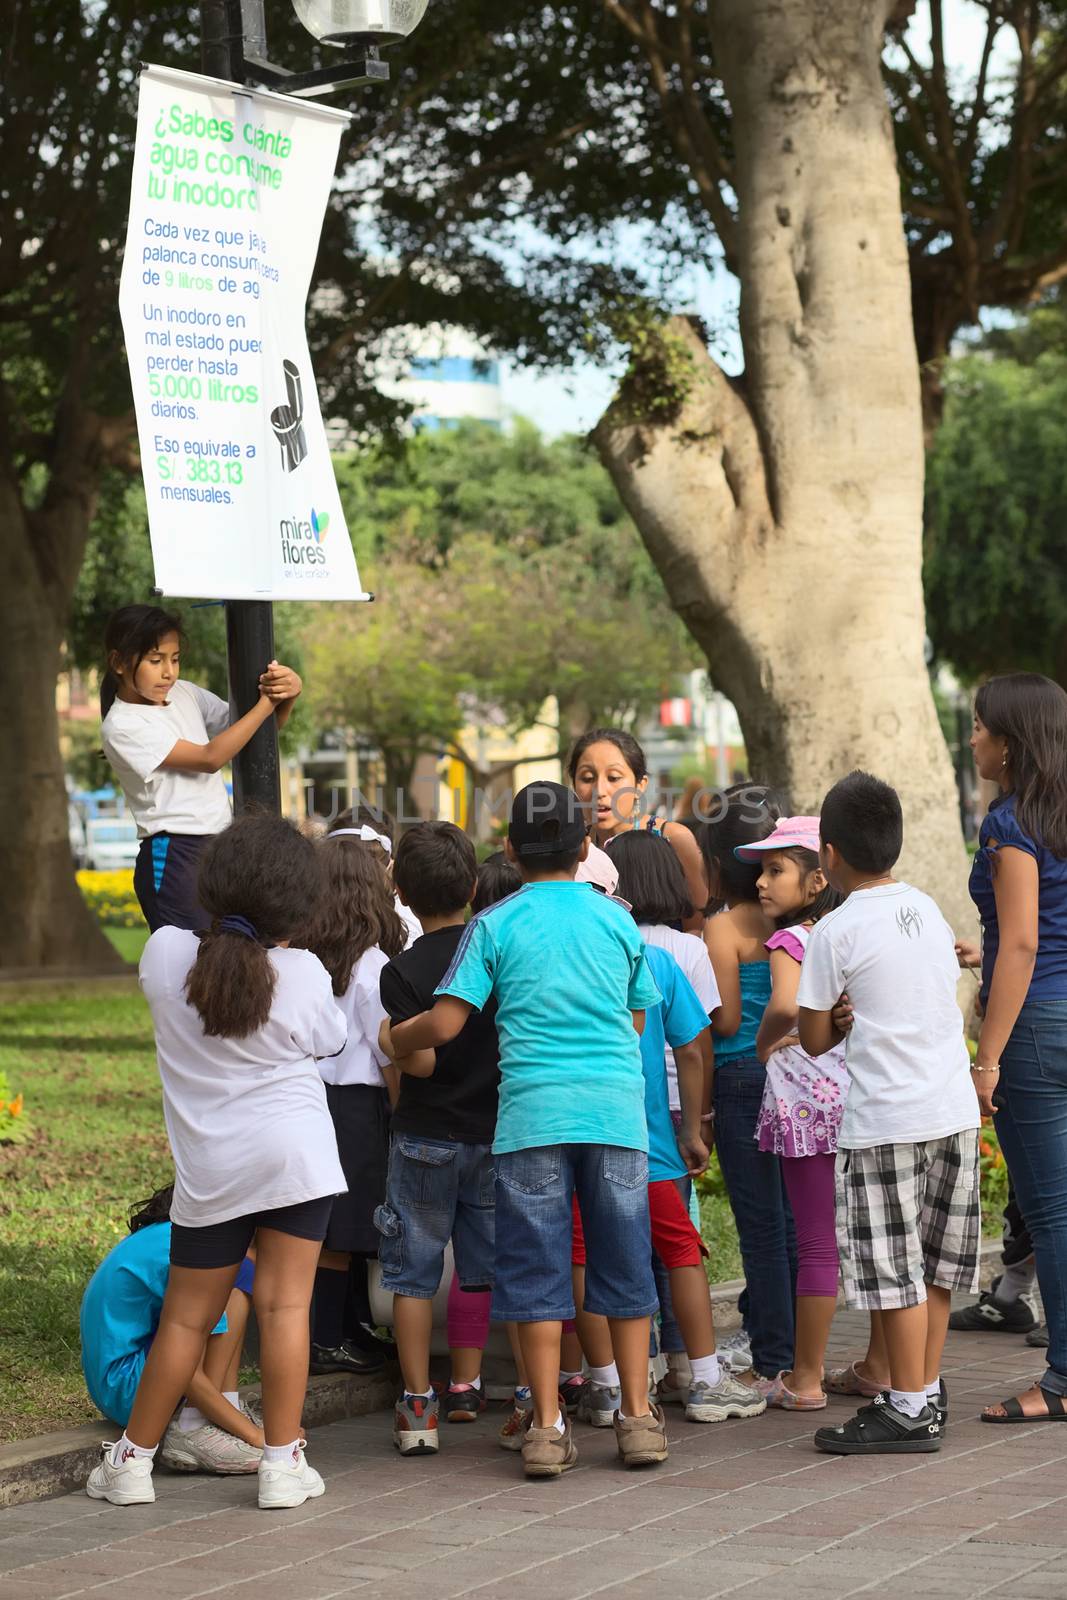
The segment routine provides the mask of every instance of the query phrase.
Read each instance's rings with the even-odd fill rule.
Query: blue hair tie
[[[252,922],[243,916],[236,914],[230,914],[219,919],[218,928],[220,932],[235,933],[252,940],[260,943],[260,935]]]

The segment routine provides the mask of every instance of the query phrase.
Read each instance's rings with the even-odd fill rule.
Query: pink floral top
[[[797,1043],[777,1050],[767,1059],[765,1088],[755,1135],[760,1150],[791,1158],[835,1153],[849,1083],[843,1044],[817,1058],[810,1057]],[[768,951],[783,949],[798,962],[802,962],[810,929],[798,925],[777,931],[765,944]]]

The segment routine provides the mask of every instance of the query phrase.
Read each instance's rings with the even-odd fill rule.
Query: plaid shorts
[[[865,1149],[839,1150],[836,1166],[836,1227],[846,1302],[851,1308],[887,1311],[924,1303],[927,1282],[955,1292],[977,1291],[981,1225],[977,1129],[922,1143],[884,1145]]]

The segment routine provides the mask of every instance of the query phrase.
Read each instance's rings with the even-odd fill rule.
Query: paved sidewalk
[[[77,1494],[0,1513],[0,1597],[4,1600],[60,1600],[67,1596],[143,1595],[148,1600],[340,1600],[344,1597],[529,1600],[697,1600],[725,1594],[760,1600],[931,1597],[1061,1600],[1067,1593],[1067,1429],[1053,1424],[995,1429],[977,1422],[978,1406],[1022,1387],[1041,1370],[1041,1355],[1013,1335],[951,1335],[945,1369],[951,1400],[950,1433],[938,1456],[849,1460],[818,1455],[809,1442],[816,1423],[849,1415],[853,1403],[840,1400],[815,1416],[778,1413],[740,1424],[690,1426],[670,1407],[671,1458],[658,1471],[625,1473],[616,1463],[613,1434],[577,1428],[581,1466],[558,1481],[529,1483],[521,1475],[519,1460],[496,1447],[499,1406],[473,1427],[446,1427],[440,1456],[402,1460],[394,1452],[384,1412],[316,1430],[309,1454],[327,1480],[327,1496],[292,1512],[258,1513],[253,1480],[158,1475],[155,1506],[114,1509]],[[841,1315],[834,1331],[837,1355],[860,1352],[864,1319]]]

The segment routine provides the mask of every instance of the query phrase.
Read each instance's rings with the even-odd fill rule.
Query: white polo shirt
[[[161,764],[181,739],[203,746],[230,724],[229,706],[217,696],[196,685],[178,679],[170,690],[167,701],[162,705],[134,704],[116,698],[102,723],[103,750],[124,793],[141,837],[163,832],[190,835],[214,835],[229,826],[233,814],[222,773],[195,773],[163,768]]]

